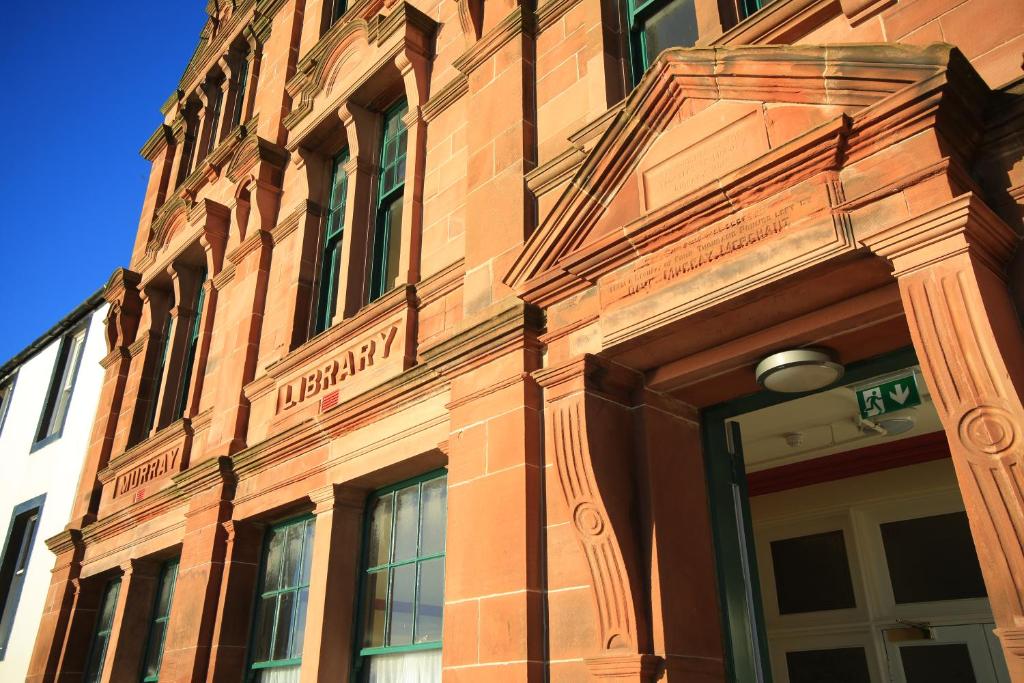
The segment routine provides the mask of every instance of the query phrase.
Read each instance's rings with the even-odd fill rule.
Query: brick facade
[[[121,579],[101,680],[127,681],[139,671],[161,563],[177,557],[177,578],[159,674],[160,682],[241,681],[249,669],[264,538],[276,522],[308,514],[314,519],[300,681],[345,681],[353,676],[366,505],[370,493],[442,467],[448,471],[442,657],[444,681],[727,680],[700,430],[700,409],[754,391],[753,363],[781,345],[828,344],[846,364],[912,344],[935,391],[1013,681],[1024,681],[1024,515],[1022,509],[1024,348],[1011,265],[1024,215],[1023,3],[982,0],[777,0],[740,21],[735,4],[695,0],[699,47],[664,51],[633,87],[624,7],[598,0],[548,0],[538,5],[476,0],[356,0],[335,22],[329,0],[241,0],[214,4],[203,37],[143,154],[153,166],[130,264],[109,280],[106,381],[69,528],[49,542],[57,558],[28,681],[81,680],[105,585]],[[382,129],[399,101],[406,157],[388,181]],[[314,333],[328,280],[336,276],[327,330]],[[324,267],[329,226],[342,226],[334,271]]]

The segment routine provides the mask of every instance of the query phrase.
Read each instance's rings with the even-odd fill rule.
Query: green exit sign
[[[856,393],[861,415],[865,419],[871,418],[921,404],[920,394],[914,374],[910,374],[870,386],[859,388]]]

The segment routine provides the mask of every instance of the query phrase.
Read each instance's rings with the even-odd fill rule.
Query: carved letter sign
[[[181,449],[176,447],[163,453],[136,467],[123,474],[117,476],[112,497],[116,498],[129,492],[156,478],[173,471],[177,465]]]
[[[398,324],[391,324],[383,330],[356,344],[337,356],[313,368],[278,388],[277,413],[287,411],[309,400],[363,372],[390,356],[398,331]]]

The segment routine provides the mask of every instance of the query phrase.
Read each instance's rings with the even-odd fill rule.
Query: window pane
[[[367,567],[373,567],[388,563],[390,556],[393,494],[389,494],[374,500],[371,504],[371,530],[370,528]]]
[[[393,573],[391,595],[390,620],[388,645],[392,646],[412,644],[414,606],[416,573],[416,564],[409,564],[394,568]]]
[[[273,659],[278,660],[289,658],[289,646],[295,600],[295,592],[284,592],[279,597],[279,602],[277,620],[277,630],[274,638]]]
[[[672,0],[643,23],[643,27],[647,65],[651,64],[660,52],[670,47],[692,47],[696,42],[698,35],[696,14],[693,0]]]
[[[254,648],[253,661],[259,662],[269,660],[270,656],[277,603],[277,596],[261,598],[257,610],[257,626],[254,639]]]
[[[384,633],[387,604],[387,588],[389,573],[387,570],[367,574],[363,608],[364,612],[363,637],[363,647],[380,647],[385,645]]]
[[[779,610],[780,615],[856,607],[843,531],[837,530],[829,532],[770,542]]]
[[[399,259],[401,248],[401,230],[403,210],[403,199],[400,195],[387,207],[387,217],[385,227],[387,231],[386,255],[383,269],[384,279],[384,293],[394,288],[398,278]]]
[[[417,550],[418,516],[418,486],[413,486],[396,492],[396,515],[394,553],[394,562],[399,562],[416,558]]]
[[[109,634],[102,635],[97,634],[93,644],[93,649],[91,653],[89,665],[86,672],[85,679],[86,683],[100,683],[101,676],[107,648]]]
[[[304,631],[305,621],[308,604],[308,589],[304,588],[295,593],[296,601],[292,630],[292,641],[289,650],[289,657],[293,658],[297,658],[301,657],[304,638]]]
[[[421,543],[420,556],[429,556],[444,552],[445,542],[446,477],[441,477],[423,483],[422,488],[421,513]]]
[[[106,590],[102,606],[99,624],[99,631],[108,631],[112,628],[119,589],[119,581],[114,581]]]
[[[939,645],[906,646],[899,648],[907,683],[975,683],[976,679],[967,646],[963,644],[943,644]]]
[[[286,528],[286,549],[282,579],[281,588],[287,588],[299,585],[302,556],[302,551],[304,531],[304,524],[293,524]]]
[[[880,529],[896,604],[984,597],[986,592],[966,515],[963,511],[940,515],[881,524]]]
[[[263,592],[269,592],[277,590],[281,587],[281,579],[287,529],[271,529],[265,565]]]
[[[786,660],[790,683],[871,683],[865,650],[859,647],[793,652],[786,652]]]
[[[159,673],[160,660],[164,642],[166,624],[162,621],[152,623],[146,654],[144,672],[144,677],[156,677]]]
[[[302,570],[299,585],[308,586],[310,581],[312,546],[314,526],[313,520],[308,520],[303,526],[303,533],[304,537],[303,544],[303,555]]]
[[[172,598],[178,571],[178,562],[169,565],[165,570],[161,580],[160,591],[159,597],[157,603],[156,616],[161,616],[166,617],[169,613]]]
[[[419,588],[417,600],[417,608],[415,638],[416,643],[432,642],[441,640],[441,633],[443,609],[444,568],[443,557],[421,563],[419,569]]]

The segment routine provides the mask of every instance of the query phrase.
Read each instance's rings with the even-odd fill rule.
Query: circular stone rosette
[[[962,443],[971,451],[995,458],[1010,450],[1018,441],[1017,427],[1010,413],[1001,407],[985,405],[971,409],[961,418],[959,426],[959,436]]]

